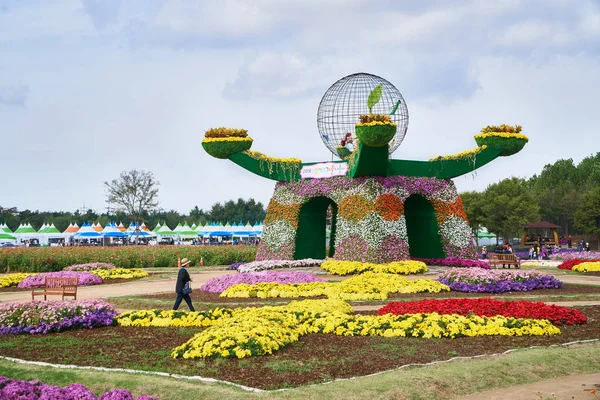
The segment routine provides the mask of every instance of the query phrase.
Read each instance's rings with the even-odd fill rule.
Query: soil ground
[[[307,335],[298,342],[271,356],[251,360],[208,360],[202,361],[176,360],[186,374],[195,373],[264,388],[291,387],[313,382],[322,382],[341,377],[358,376],[407,364],[447,359],[461,355],[468,356],[501,352],[510,349],[563,343],[576,340],[600,338],[600,300],[587,301],[579,299],[572,302],[550,302],[565,306],[588,306],[578,308],[588,316],[588,325],[572,327],[561,327],[562,335],[551,337],[523,337],[515,338],[499,337],[444,339],[431,340],[411,339],[415,342],[399,343],[397,338],[371,338],[341,337],[333,335]],[[64,332],[45,336],[52,341],[52,346],[44,339],[21,336],[0,338],[0,354],[14,357],[64,363],[175,371],[179,368],[168,355],[175,344],[181,344],[199,330],[177,328],[161,328],[161,333],[157,336],[155,328],[132,328],[108,327],[96,330]],[[590,399],[595,397],[588,392],[600,384],[600,374],[567,377],[550,381],[481,393],[463,398],[467,400],[492,399]],[[78,298],[82,299],[137,295],[161,298],[171,293],[174,299],[175,271],[168,278],[150,277],[141,280],[78,288]],[[567,283],[590,286],[586,287],[566,285],[563,294],[575,295],[579,293],[592,294],[600,293],[600,277],[566,274],[560,270],[545,270]],[[213,271],[193,273],[194,287],[198,288],[212,278],[236,271]],[[0,302],[29,301],[32,295],[28,291],[0,292]],[[409,279],[434,278],[444,267],[431,267],[427,274],[408,276]],[[381,306],[365,304],[354,308],[359,312],[368,312]],[[344,278],[327,275],[326,279],[339,280]],[[150,360],[135,363],[125,360]],[[196,290],[194,296],[203,296]],[[280,380],[272,381],[275,374]],[[315,269],[322,276],[322,271]]]

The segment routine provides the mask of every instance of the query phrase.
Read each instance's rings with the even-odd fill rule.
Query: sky
[[[84,206],[103,213],[107,208],[104,183],[133,168],[152,172],[160,184],[159,207],[186,213],[196,205],[206,210],[214,203],[242,197],[268,203],[276,183],[247,172],[231,162],[210,157],[200,146],[206,129],[225,126],[247,129],[254,142],[252,149],[275,157],[296,157],[306,162],[331,160],[331,154],[320,140],[316,122],[317,107],[325,91],[337,80],[352,73],[366,72],[381,76],[396,86],[405,98],[410,118],[407,136],[392,158],[423,160],[476,147],[473,137],[486,124],[520,124],[531,141],[519,154],[498,159],[473,173],[454,180],[459,191],[478,190],[509,176],[530,177],[558,159],[572,158],[576,162],[600,150],[600,117],[598,95],[600,91],[600,0],[457,0],[453,1],[341,0],[0,0],[0,164],[4,166],[0,184],[0,206],[23,209],[73,211]]]

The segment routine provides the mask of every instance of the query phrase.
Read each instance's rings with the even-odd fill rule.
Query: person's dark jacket
[[[187,282],[191,281],[191,279],[187,270],[183,267],[182,266],[179,270],[176,285],[176,293],[180,293],[182,292],[184,287]]]

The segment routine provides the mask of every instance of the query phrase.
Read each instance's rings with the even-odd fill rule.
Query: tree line
[[[200,223],[205,224],[209,222],[240,222],[253,224],[264,220],[266,213],[264,205],[251,198],[247,200],[240,198],[236,201],[230,200],[223,203],[215,202],[209,210],[203,210],[196,206],[185,215],[175,210],[164,210],[160,209],[152,211],[144,210],[138,211],[139,215],[135,216],[124,210],[108,211],[103,213],[99,213],[91,209],[83,211],[78,210],[73,212],[57,211],[42,211],[18,210],[18,207],[4,208],[0,206],[0,224],[6,223],[10,229],[14,231],[22,224],[29,223],[38,231],[43,223],[54,224],[58,230],[63,231],[72,223],[76,223],[80,226],[87,222],[100,222],[103,227],[109,222],[122,222],[126,227],[134,218],[144,223],[152,229],[158,223],[165,223],[173,230],[178,224],[186,222],[190,225]]]
[[[542,171],[528,179],[511,177],[490,185],[482,192],[473,191],[461,193],[463,204],[475,237],[482,227],[506,240],[520,236],[525,224],[542,220],[547,221],[560,226],[560,234],[565,236],[576,234],[600,235],[600,152],[581,160],[576,166],[572,159],[561,159],[551,164],[545,165]]]

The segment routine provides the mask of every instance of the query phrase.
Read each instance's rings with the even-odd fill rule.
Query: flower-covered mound
[[[443,250],[447,257],[474,259],[476,255],[475,246],[462,202],[452,181],[433,178],[400,176],[351,178],[339,176],[325,179],[302,180],[298,182],[279,182],[268,206],[262,240],[256,256],[257,260],[292,259],[296,248],[297,231],[302,207],[316,197],[324,197],[334,202],[338,207],[335,237],[335,259],[347,261],[358,261],[382,264],[409,258],[409,241],[403,204],[413,195],[423,196],[433,207]]]
[[[102,300],[79,300],[70,302],[54,301],[37,301],[18,303],[8,303],[0,305],[0,334],[14,334],[29,333],[34,334],[39,333],[43,334],[71,329],[85,328],[89,329],[102,326],[109,326],[113,324],[113,318],[118,314],[112,305]]]
[[[352,261],[340,261],[330,260],[322,263],[321,268],[330,273],[336,275],[358,274],[369,271],[379,273],[406,274],[417,274],[427,272],[428,269],[424,262],[411,260],[403,261],[399,261],[383,264],[377,264]]]
[[[240,358],[273,353],[291,343],[297,342],[301,336],[311,333],[320,333],[350,336],[418,337],[431,338],[496,335],[518,336],[527,335],[547,335],[560,334],[560,330],[546,320],[522,319],[509,318],[501,316],[485,317],[471,315],[465,316],[458,315],[424,314],[398,315],[389,314],[376,316],[354,315],[351,307],[345,302],[338,300],[306,300],[293,302],[284,306],[251,308],[235,311],[233,315],[212,322],[212,326],[197,334],[184,344],[175,348],[171,354],[175,358],[235,357]]]
[[[429,259],[421,258],[411,258],[414,260],[421,261],[428,265],[442,266],[471,268],[475,267],[487,269],[490,269],[490,264],[487,262],[479,260],[465,259],[458,258],[454,257],[449,257],[447,258],[433,258]]]
[[[14,287],[16,286],[26,278],[30,276],[37,275],[34,273],[13,273],[15,274],[10,274],[2,276],[0,276],[0,288],[10,287]]]
[[[436,293],[450,290],[447,286],[436,281],[423,279],[409,280],[402,276],[391,274],[367,272],[340,282],[319,282],[295,284],[261,283],[252,285],[240,284],[231,286],[221,293],[221,297],[240,298],[256,297],[261,298],[294,298],[324,296],[332,299],[355,300],[378,300],[387,299],[389,293],[414,293],[427,292]]]
[[[101,269],[89,271],[93,274],[98,276],[104,280],[117,279],[132,279],[141,278],[149,276],[148,273],[140,269],[113,268],[115,269]]]
[[[576,265],[572,268],[573,271],[580,272],[600,272],[600,262],[596,261],[597,262],[586,262]]]
[[[291,268],[312,267],[316,267],[320,266],[323,260],[310,259],[304,259],[300,260],[271,260],[255,261],[239,265],[237,269],[240,272],[255,272],[274,269]]]
[[[478,268],[474,269],[452,268],[445,271],[438,277],[438,281],[448,286],[453,290],[465,292],[501,293],[509,291],[528,291],[538,289],[558,288],[562,287],[562,282],[550,275],[534,270],[525,271],[521,270],[486,270]]]
[[[5,400],[13,399],[34,400],[133,400],[135,399],[129,391],[122,389],[114,389],[103,394],[99,397],[95,396],[91,391],[81,384],[72,384],[63,388],[45,384],[39,381],[31,381],[15,380],[0,376],[0,399]],[[144,395],[137,397],[137,400],[158,400],[157,398]]]
[[[600,262],[600,260],[598,259],[590,259],[592,260],[585,259],[581,259],[577,258],[575,259],[571,259],[563,261],[558,267],[559,269],[568,270],[574,270],[574,267],[580,264],[588,262]]]
[[[244,283],[247,284],[253,284],[267,282],[281,283],[284,284],[288,283],[292,284],[314,282],[325,282],[326,280],[317,277],[312,274],[303,272],[255,272],[241,273],[233,275],[225,275],[211,279],[201,286],[200,290],[209,292],[220,293],[232,285]]]
[[[116,267],[114,264],[98,262],[94,263],[78,264],[69,266],[64,268],[63,267],[63,271],[75,271],[84,272],[98,270],[104,270],[115,269]]]
[[[405,302],[390,302],[378,311],[378,315],[384,315],[390,313],[395,315],[429,313],[468,315],[472,314],[491,317],[497,315],[516,318],[546,319],[556,325],[585,324],[587,319],[579,310],[553,305],[547,305],[541,302],[521,301],[504,301],[487,298],[479,299],[447,299],[439,300],[433,299]]]
[[[62,271],[56,272],[42,273],[30,276],[26,278],[18,284],[18,288],[25,289],[29,289],[35,286],[44,285],[45,279],[46,277],[65,278],[78,278],[78,286],[83,286],[94,285],[103,283],[102,278],[90,272]]]

